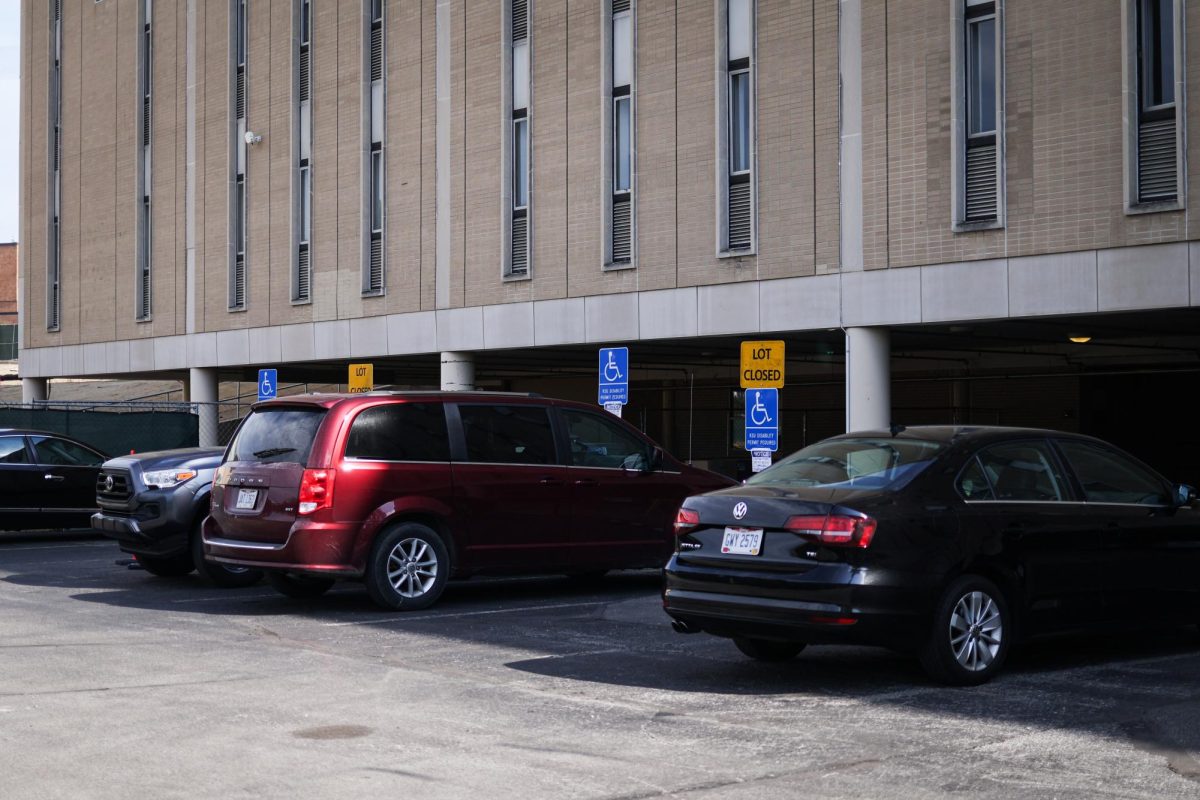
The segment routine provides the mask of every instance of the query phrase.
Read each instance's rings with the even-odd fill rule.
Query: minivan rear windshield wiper
[[[257,458],[268,458],[296,451],[296,448],[281,448],[271,448],[255,452],[252,454]]]

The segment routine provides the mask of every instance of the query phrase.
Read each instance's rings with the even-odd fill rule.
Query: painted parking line
[[[478,616],[537,611],[605,605],[611,601],[603,600],[572,603],[548,604],[467,612],[449,613],[407,614],[381,619],[323,623],[323,627],[331,627],[385,624],[410,620],[463,618]]]
[[[94,549],[100,547],[110,548],[110,542],[106,541],[64,544],[42,545],[11,547],[7,547],[0,544],[0,552],[11,552],[35,550],[69,549],[90,548]]]

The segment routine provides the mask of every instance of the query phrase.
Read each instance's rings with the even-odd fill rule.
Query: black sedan
[[[842,435],[800,450],[739,486],[689,498],[677,513],[677,550],[667,566],[664,605],[676,630],[730,637],[745,654],[768,662],[792,658],[810,643],[877,644],[917,654],[930,676],[948,684],[979,684],[996,675],[1014,641],[1040,634],[1164,623],[1200,624],[1200,515],[1191,486],[1175,486],[1135,458],[1100,440],[1073,434],[1027,429],[929,426]]]
[[[71,438],[50,432],[0,428],[0,530],[12,530],[89,527],[91,514],[96,511],[95,494],[96,477],[106,456],[91,447]]]

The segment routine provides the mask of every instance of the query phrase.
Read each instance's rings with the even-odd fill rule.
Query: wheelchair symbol
[[[768,411],[761,401],[761,392],[756,391],[754,396],[755,402],[751,409],[750,416],[752,422],[755,426],[760,427],[764,426],[772,421]]]
[[[604,367],[603,373],[606,381],[614,383],[622,380],[623,376],[614,360],[615,356],[615,351],[607,351],[608,360]]]
[[[267,396],[273,395],[274,391],[269,377],[264,377],[260,389],[260,394]]]

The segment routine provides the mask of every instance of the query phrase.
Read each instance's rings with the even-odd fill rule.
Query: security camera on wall
[[[262,136],[254,133],[253,131],[247,130],[244,135],[244,141],[249,145],[253,145],[261,142]]]

